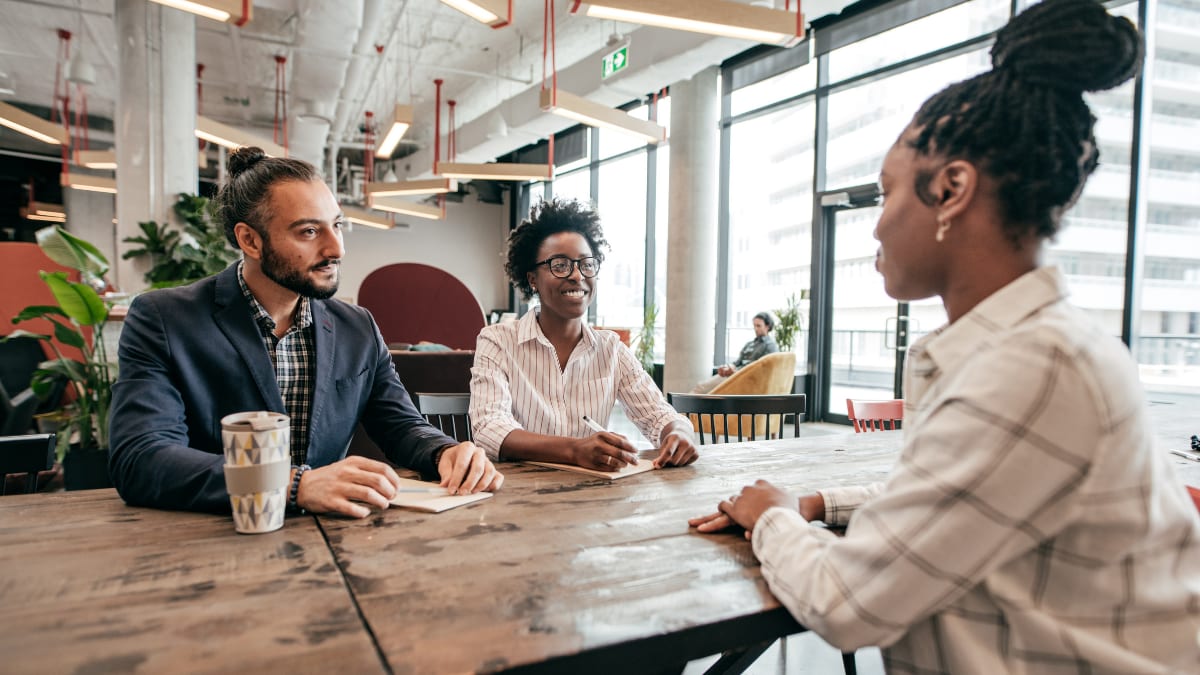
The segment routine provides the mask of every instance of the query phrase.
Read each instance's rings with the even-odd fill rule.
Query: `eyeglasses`
[[[568,278],[572,273],[573,267],[577,266],[582,276],[586,278],[595,277],[601,265],[595,257],[586,256],[575,260],[561,254],[536,263],[535,266],[547,265],[552,275],[558,278]]]

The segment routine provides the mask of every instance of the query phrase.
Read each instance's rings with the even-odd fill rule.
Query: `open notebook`
[[[467,495],[449,495],[435,483],[405,478],[400,478],[399,494],[390,501],[391,505],[432,513],[437,513],[493,497],[493,492],[483,492]]]
[[[617,471],[607,472],[583,467],[576,465],[549,462],[529,461],[525,463],[529,464],[585,474],[590,476],[614,480],[654,470],[653,459],[639,459],[637,463],[628,465]]]

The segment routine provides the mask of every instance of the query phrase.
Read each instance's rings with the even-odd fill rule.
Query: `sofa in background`
[[[467,287],[453,275],[433,266],[416,263],[396,263],[373,270],[363,281],[357,295],[358,304],[373,314],[386,343],[436,343],[460,350],[473,350],[479,332],[485,325],[483,310],[479,302]]]

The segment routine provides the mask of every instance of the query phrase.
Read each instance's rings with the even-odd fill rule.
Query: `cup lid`
[[[290,419],[286,414],[269,411],[249,411],[224,416],[221,421],[222,426],[228,429],[238,431],[265,431],[288,427]]]

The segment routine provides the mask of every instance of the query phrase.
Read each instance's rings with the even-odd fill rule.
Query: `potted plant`
[[[144,276],[151,288],[164,288],[186,284],[212,275],[222,270],[238,257],[238,253],[229,246],[222,228],[212,222],[210,200],[202,196],[180,193],[173,210],[185,223],[181,231],[173,229],[168,225],[151,221],[139,222],[143,236],[123,238],[124,242],[141,246],[123,253],[122,259],[150,256],[152,266]]]
[[[645,306],[642,326],[638,335],[635,339],[636,344],[635,355],[644,370],[653,377],[654,373],[655,326],[657,319],[658,311],[655,303],[650,303]]]
[[[786,307],[775,311],[778,321],[774,329],[776,341],[782,351],[792,351],[795,346],[795,339],[798,332],[801,328],[802,321],[799,303],[794,293],[788,296]]]
[[[34,319],[44,319],[53,324],[53,334],[42,334],[24,330],[16,330],[8,337],[28,337],[43,341],[50,345],[56,357],[42,363],[34,374],[30,387],[40,396],[47,396],[59,379],[68,381],[72,397],[59,412],[57,458],[62,463],[67,490],[111,486],[107,467],[108,455],[108,417],[116,364],[112,362],[105,344],[102,328],[111,306],[99,296],[93,285],[103,285],[103,276],[109,268],[108,261],[95,246],[55,226],[38,231],[37,240],[41,249],[55,262],[79,271],[83,282],[72,282],[65,272],[39,272],[39,276],[50,289],[57,304],[26,307],[12,320],[14,324]],[[60,344],[80,350],[81,360],[71,358],[60,349]],[[91,341],[85,336],[84,329],[91,329]]]

